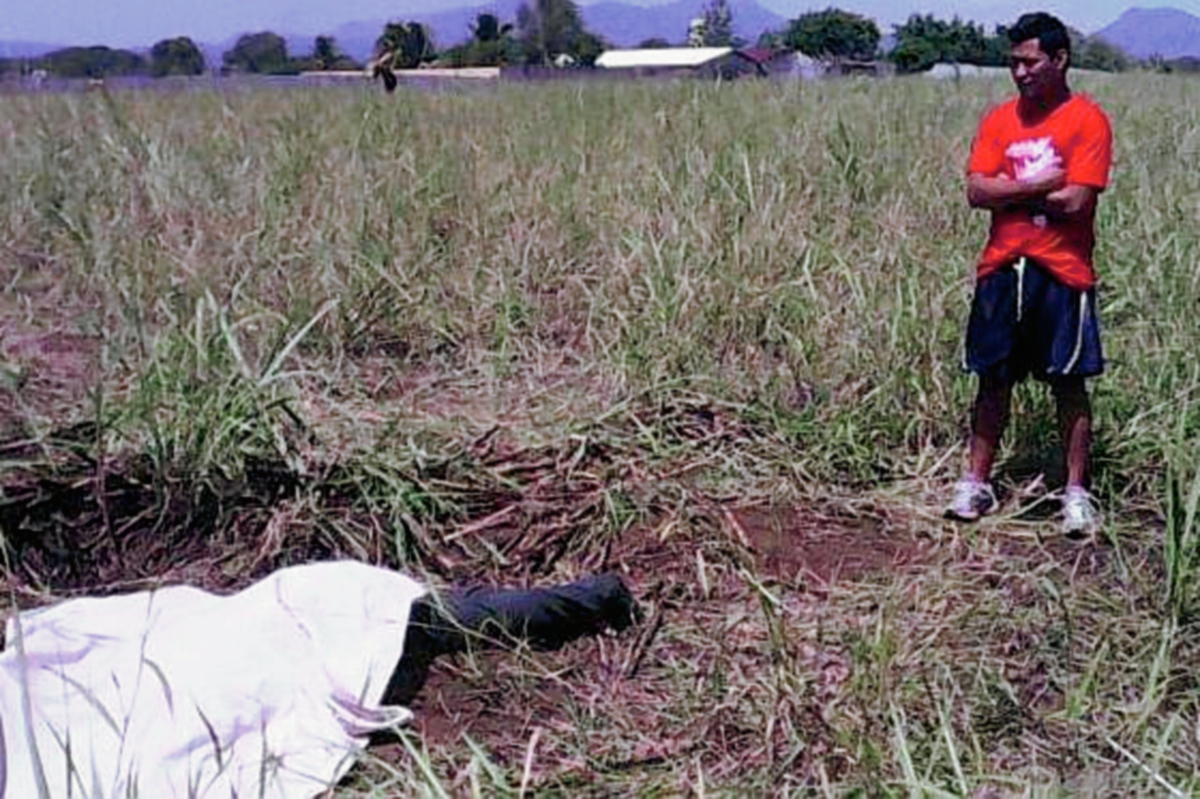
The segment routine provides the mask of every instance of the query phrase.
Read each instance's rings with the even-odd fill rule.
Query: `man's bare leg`
[[[953,497],[946,511],[947,517],[963,521],[973,521],[995,510],[999,506],[989,481],[999,444],[1008,420],[1012,389],[1012,381],[994,375],[984,374],[979,377],[979,388],[972,410],[972,427],[969,442],[969,462],[967,474],[955,484]]]
[[[1055,399],[1060,432],[1064,449],[1067,487],[1089,488],[1090,480],[1089,465],[1090,461],[1092,418],[1090,403],[1084,380],[1080,377],[1062,377],[1052,382],[1052,389]]]
[[[979,387],[972,415],[972,426],[969,449],[969,476],[984,484],[989,481],[1001,438],[1008,422],[1012,391],[1012,384],[1009,380],[993,375],[984,374],[980,376]]]
[[[1064,377],[1055,381],[1052,385],[1064,450],[1067,476],[1063,500],[1063,532],[1072,537],[1095,534],[1100,526],[1101,516],[1089,491],[1090,479],[1090,455],[1092,436],[1092,417],[1090,404],[1083,377]]]

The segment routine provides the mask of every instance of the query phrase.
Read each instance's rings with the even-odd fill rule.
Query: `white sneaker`
[[[961,479],[955,484],[953,498],[946,512],[946,517],[964,521],[974,521],[987,514],[994,512],[998,507],[998,502],[992,487],[988,483],[981,481],[974,477],[969,476]]]
[[[1092,495],[1084,488],[1080,486],[1068,486],[1065,491],[1062,506],[1063,518],[1062,527],[1063,533],[1070,537],[1080,537],[1093,534],[1099,528],[1101,517],[1098,507]]]

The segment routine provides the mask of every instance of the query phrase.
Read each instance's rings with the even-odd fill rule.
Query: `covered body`
[[[381,707],[386,687],[402,654],[412,604],[425,594],[424,586],[398,573],[353,562],[333,562],[285,568],[238,594],[221,597],[185,585],[109,598],[72,600],[51,608],[22,613],[8,622],[6,651],[0,654],[0,725],[4,744],[2,798],[49,796],[200,798],[259,797],[298,799],[315,795],[337,782],[350,768],[370,732],[408,720],[407,709]]]

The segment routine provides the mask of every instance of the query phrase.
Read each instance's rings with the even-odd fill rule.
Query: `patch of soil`
[[[455,747],[468,735],[504,765],[520,767],[531,737],[540,729],[539,762],[557,774],[587,770],[624,771],[703,754],[717,738],[725,742],[716,750],[749,747],[742,755],[751,760],[775,757],[795,744],[780,730],[766,752],[759,736],[740,729],[738,719],[715,705],[710,718],[697,718],[695,726],[680,730],[669,708],[682,664],[700,674],[729,669],[741,673],[761,673],[771,668],[772,646],[754,590],[741,575],[743,567],[760,577],[805,587],[869,579],[932,560],[932,546],[889,528],[884,521],[809,508],[725,507],[714,504],[686,520],[671,517],[631,528],[613,542],[599,568],[621,571],[649,615],[640,628],[615,640],[584,641],[542,658],[539,673],[521,672],[510,654],[489,653],[476,671],[452,663],[436,664],[415,706],[415,727],[427,747]],[[795,762],[804,771],[835,746],[826,736],[819,708],[832,699],[850,673],[842,656],[804,643],[792,655],[814,669],[813,697],[795,697],[790,713],[811,732],[811,753]],[[575,727],[598,701],[601,715],[631,724],[629,731],[593,741]],[[498,525],[480,525],[478,532],[496,534]],[[579,763],[579,748],[589,753],[586,764]],[[704,588],[698,570],[705,569]]]
[[[80,306],[81,300],[65,298],[65,279],[62,268],[51,254],[15,249],[0,244],[0,377],[0,443],[18,440],[27,434],[27,417],[35,416],[59,425],[76,421],[77,411],[100,380],[100,356],[102,344],[100,337],[81,333],[78,325],[91,309]]]
[[[413,706],[416,728],[429,743],[456,743],[465,735],[476,741],[505,741],[514,744],[494,751],[499,756],[516,755],[522,740],[527,740],[533,726],[562,718],[569,691],[561,681],[535,678],[528,675],[516,677],[511,664],[512,656],[501,653],[487,653],[475,657],[481,674],[472,676],[458,664],[443,664],[431,671],[429,681]]]
[[[847,518],[814,510],[751,508],[732,512],[733,522],[745,537],[762,571],[786,582],[813,581],[822,584],[858,580],[880,572],[892,573],[927,562],[931,555],[931,544],[888,528],[879,518]]]
[[[17,332],[11,321],[0,323],[0,417],[0,442],[10,443],[28,435],[27,415],[31,414],[63,424],[87,401],[88,392],[95,388],[100,377],[100,352],[102,343],[99,337],[61,331]]]

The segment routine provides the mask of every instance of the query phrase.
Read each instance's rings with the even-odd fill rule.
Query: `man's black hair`
[[[1066,27],[1061,20],[1045,12],[1035,12],[1022,15],[1012,27],[1008,28],[1007,33],[1010,42],[1014,45],[1034,39],[1038,39],[1041,50],[1051,56],[1064,49],[1070,57],[1071,51],[1070,38]]]

